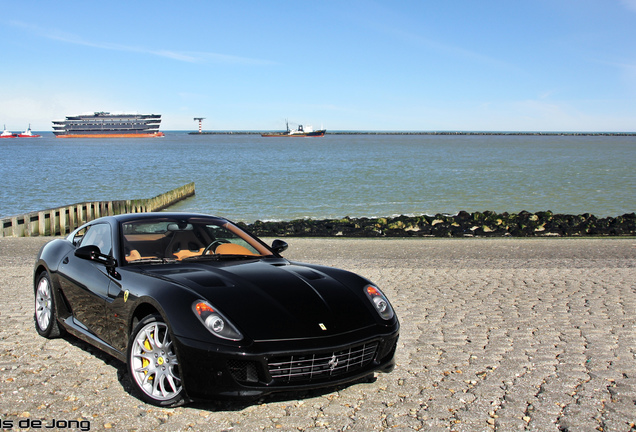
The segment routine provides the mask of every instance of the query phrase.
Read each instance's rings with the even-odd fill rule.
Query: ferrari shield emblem
[[[126,290],[124,292],[124,302],[127,302],[129,294],[129,292],[130,291]]]
[[[319,323],[319,327],[324,331],[328,330],[327,329],[326,326],[322,323]]]

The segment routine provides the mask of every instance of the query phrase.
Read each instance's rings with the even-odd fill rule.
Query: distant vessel
[[[1,135],[0,133],[0,138],[13,138],[17,137],[17,134],[11,132],[6,129],[6,125],[4,125],[4,129],[2,133]]]
[[[18,135],[18,137],[23,138],[34,138],[41,137],[41,135],[35,134],[32,133],[30,126],[30,123],[29,126],[26,131]]]
[[[106,112],[96,112],[92,114],[84,114],[76,116],[67,116],[65,120],[53,121],[53,132],[57,138],[134,138],[157,137],[164,136],[164,133],[159,131],[161,119],[161,115],[153,114],[113,114]]]
[[[321,137],[325,135],[326,131],[325,129],[315,130],[310,126],[303,127],[303,125],[299,125],[297,129],[290,129],[287,121],[286,124],[286,132],[280,132],[264,133],[260,135],[263,137]]]

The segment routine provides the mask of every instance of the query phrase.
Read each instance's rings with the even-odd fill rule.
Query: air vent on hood
[[[318,272],[311,269],[306,268],[292,265],[285,268],[285,269],[293,272],[307,280],[316,280],[325,278],[325,276]]]

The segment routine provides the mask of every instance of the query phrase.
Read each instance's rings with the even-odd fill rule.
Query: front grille
[[[372,361],[378,347],[378,342],[372,342],[337,351],[312,354],[275,357],[268,360],[269,372],[274,380],[285,383],[296,382],[307,382],[316,380],[327,379],[331,377],[355,372],[362,369]]]

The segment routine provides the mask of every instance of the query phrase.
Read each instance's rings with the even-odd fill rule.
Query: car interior
[[[225,227],[206,225],[202,226],[190,224],[180,225],[176,223],[164,223],[160,225],[155,223],[151,225],[140,224],[133,226],[124,226],[124,250],[127,263],[145,259],[175,259],[179,261],[191,257],[205,255],[227,255],[256,256],[262,255],[257,249],[236,233]]]

